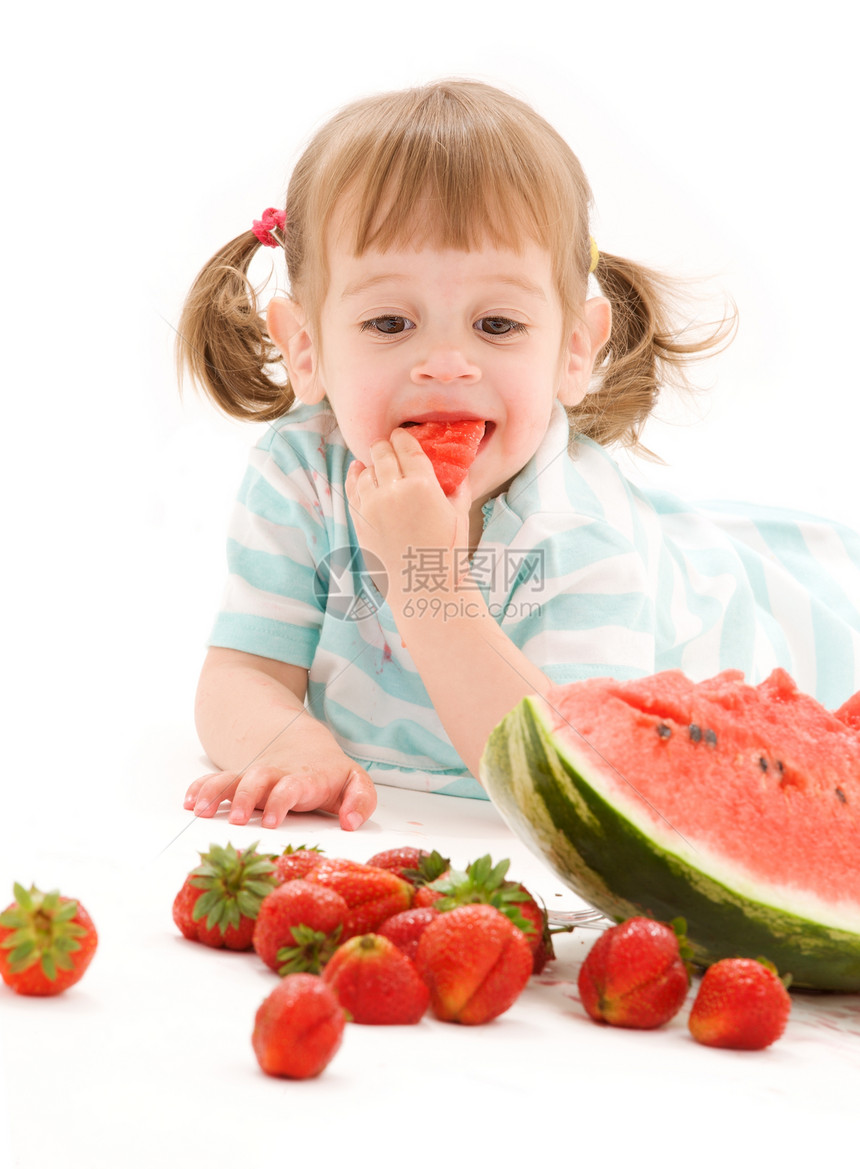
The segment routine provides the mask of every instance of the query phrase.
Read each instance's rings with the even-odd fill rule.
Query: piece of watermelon
[[[417,439],[425,453],[431,460],[438,480],[446,495],[451,495],[466,477],[473,462],[485,430],[485,423],[481,420],[462,419],[449,421],[435,421],[416,423],[409,426],[410,433]]]
[[[684,916],[695,960],[704,966],[727,956],[767,957],[799,987],[860,991],[860,727],[856,697],[834,714],[800,691],[786,672],[778,669],[758,687],[746,685],[739,671],[727,671],[697,685],[675,670],[627,683],[598,679],[554,688],[546,699],[526,698],[492,731],[483,756],[480,775],[491,797],[515,832],[583,897],[616,921],[641,913],[665,921]]]

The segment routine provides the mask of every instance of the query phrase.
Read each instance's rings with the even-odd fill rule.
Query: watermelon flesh
[[[527,698],[491,733],[480,772],[489,794],[513,828],[581,895],[616,920],[643,913],[665,920],[684,915],[695,958],[704,965],[727,956],[767,957],[797,985],[838,990],[860,989],[860,695],[832,714],[799,690],[786,672],[778,669],[758,687],[747,686],[736,670],[695,685],[677,670],[630,682],[597,679],[552,689],[546,699]]]
[[[465,479],[474,460],[485,431],[485,422],[481,420],[462,419],[414,423],[409,425],[410,432],[418,441],[433,465],[436,476],[446,495],[451,495]]]

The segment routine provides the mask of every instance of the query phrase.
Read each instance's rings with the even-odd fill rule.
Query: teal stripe
[[[618,681],[634,680],[649,675],[653,670],[634,666],[620,665],[616,662],[576,663],[563,662],[546,664],[541,668],[554,685],[564,685],[596,678],[611,678]]]
[[[643,593],[610,594],[560,593],[541,603],[538,611],[524,615],[517,621],[515,612],[503,622],[505,631],[514,643],[521,648],[529,639],[542,632],[594,630],[603,627],[623,627],[634,633],[654,633],[654,609],[650,598]],[[514,598],[511,603],[515,609],[518,603]],[[523,606],[532,603],[524,601]]]
[[[844,626],[819,604],[812,603],[812,623],[814,632],[817,674],[816,697],[828,709],[835,709],[855,693],[857,664],[852,648],[845,635]]]
[[[489,801],[490,797],[478,781],[469,775],[458,779],[438,789],[438,794],[464,798],[479,799]]]
[[[285,556],[246,547],[233,538],[227,538],[227,558],[230,571],[252,585],[254,589],[285,597],[299,597],[318,609],[322,608],[315,595],[316,572],[313,566],[300,563]]]
[[[809,590],[814,601],[825,606],[846,621],[856,630],[860,631],[860,610],[839,586],[833,575],[814,557],[803,534],[796,525],[755,521],[760,535],[777,558],[792,575]],[[849,541],[843,536],[842,541],[846,551],[851,556]],[[860,548],[858,548],[855,563],[860,564]]]
[[[777,659],[786,663],[791,661],[792,655],[785,632],[769,610],[770,602],[770,594],[761,557],[750,548],[738,541],[733,541],[738,556],[744,568],[755,603],[758,607],[757,613],[759,628],[766,636]]]
[[[454,769],[463,768],[463,763],[451,744],[407,717],[395,720],[396,751],[404,758],[404,767],[416,767],[423,770]],[[368,754],[373,755],[372,744],[380,740],[388,749],[392,747],[392,727],[382,718],[379,723],[371,722],[332,698],[323,685],[312,681],[309,686],[309,699],[315,714],[336,726],[339,733],[351,742],[368,745]],[[429,767],[422,761],[429,761]]]
[[[217,616],[207,645],[234,649],[279,661],[309,668],[313,660],[317,644],[317,631],[303,627],[290,625],[282,621],[245,614],[222,612]]]

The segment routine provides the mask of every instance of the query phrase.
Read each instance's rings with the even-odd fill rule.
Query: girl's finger
[[[237,775],[231,773],[223,772],[205,777],[198,791],[193,809],[195,816],[210,818],[214,816],[220,805],[226,799],[231,799],[239,780]]]
[[[395,449],[398,460],[404,474],[412,475],[419,474],[436,481],[436,475],[431,461],[416,438],[409,433],[409,429],[399,428],[392,433],[392,445]]]
[[[390,442],[379,440],[371,445],[371,453],[373,460],[373,470],[375,474],[376,481],[379,486],[385,486],[403,478],[403,472],[397,455]]]
[[[265,803],[262,820],[262,826],[268,828],[276,828],[281,824],[289,812],[299,803],[303,790],[303,781],[290,776],[283,776],[271,790]]]
[[[351,770],[343,790],[339,812],[339,820],[342,828],[348,831],[354,831],[370,818],[377,805],[377,797],[375,787],[371,778],[365,771],[357,767]]]
[[[229,822],[233,824],[246,824],[256,808],[264,806],[268,793],[282,776],[282,770],[266,765],[258,765],[247,770],[241,777],[232,798]]]

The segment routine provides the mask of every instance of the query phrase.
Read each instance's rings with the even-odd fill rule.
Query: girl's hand
[[[351,832],[361,826],[373,813],[377,801],[373,782],[367,773],[336,748],[331,757],[288,767],[274,760],[259,760],[242,773],[218,772],[200,777],[191,784],[186,794],[184,807],[200,817],[212,818],[224,799],[232,804],[229,820],[230,824],[246,824],[255,809],[263,810],[262,827],[277,828],[289,812],[322,811],[337,814],[342,828]]]
[[[356,459],[351,465],[345,483],[357,537],[363,549],[372,553],[381,560],[389,576],[389,584],[396,587],[406,567],[406,556],[410,549],[464,550],[468,547],[470,494],[467,479],[451,497],[446,497],[436,477],[432,463],[408,429],[398,428],[393,431],[390,440],[379,440],[371,446],[372,466],[367,466]]]

